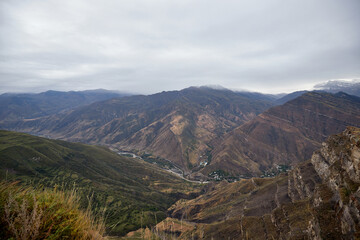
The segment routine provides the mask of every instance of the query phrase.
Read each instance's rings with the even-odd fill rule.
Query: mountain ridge
[[[23,119],[31,119],[45,116],[76,108],[77,107],[112,98],[126,96],[127,94],[119,92],[105,90],[103,89],[96,89],[98,90],[74,91],[65,92],[50,90],[45,92],[39,93],[5,93],[0,95],[0,123],[15,121]]]
[[[280,106],[272,107],[252,120],[244,124],[230,132],[225,136],[223,141],[212,151],[213,158],[212,163],[202,170],[206,174],[221,169],[234,174],[259,175],[264,171],[280,164],[292,165],[309,158],[314,150],[320,146],[322,141],[328,136],[341,131],[349,125],[360,127],[360,98],[344,93],[333,94],[322,92],[311,92],[303,95]]]
[[[358,126],[360,98],[341,92],[334,94],[319,91],[307,92],[299,96],[303,92],[299,92],[283,97],[293,99],[277,107],[275,98],[256,93],[236,92],[226,89],[214,89],[210,87],[190,87],[179,91],[171,91],[148,95],[137,95],[101,101],[64,112],[35,119],[26,119],[12,122],[0,123],[0,128],[25,132],[69,141],[110,146],[115,149],[143,154],[150,154],[170,161],[191,178],[205,180],[220,171],[240,177],[258,176],[281,165],[285,168],[305,159],[313,152],[328,135],[342,130],[348,125]]]
[[[270,101],[257,100],[229,90],[217,90],[205,87],[193,87],[178,91],[164,92],[147,96],[142,95],[111,99],[75,109],[62,114],[54,115],[31,121],[20,121],[7,125],[0,125],[0,127],[18,131],[23,131],[66,140],[79,141],[94,144],[106,144],[119,149],[128,150],[134,149],[153,153],[155,155],[171,160],[186,171],[199,164],[201,156],[208,152],[211,140],[245,122],[251,119],[272,105]]]

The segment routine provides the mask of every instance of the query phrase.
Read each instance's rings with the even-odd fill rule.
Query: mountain
[[[285,103],[294,99],[308,92],[309,91],[298,91],[288,94],[286,94],[286,95],[280,98],[275,100],[276,105],[280,105],[285,104]]]
[[[355,79],[351,81],[346,81],[334,80],[319,84],[315,85],[314,89],[320,90],[332,93],[336,93],[341,91],[351,95],[359,96],[360,98],[360,81],[359,79]]]
[[[321,149],[314,152],[310,160],[302,163],[288,173],[284,173],[274,178],[258,178],[246,179],[233,183],[222,182],[217,185],[209,185],[206,193],[192,200],[178,202],[169,209],[170,217],[157,225],[155,233],[171,236],[176,234],[179,239],[360,239],[360,233],[360,158],[360,128],[349,127],[342,133],[331,137],[323,144]]]
[[[54,91],[49,91],[37,94],[19,94],[7,93],[0,95],[0,122],[14,121],[22,119],[31,119],[53,114],[58,113],[61,111],[76,108],[76,107],[86,105],[94,102],[106,100],[112,98],[124,96],[129,94],[98,89],[99,90],[75,91],[66,92]]]
[[[166,209],[179,199],[191,197],[191,192],[197,189],[199,185],[188,182],[141,160],[121,156],[102,147],[93,146],[56,140],[52,140],[25,134],[0,130],[0,179],[11,181],[19,181],[24,185],[41,189],[45,187],[69,190],[74,188],[82,198],[82,206],[86,208],[88,199],[92,199],[93,210],[100,213],[106,207],[106,225],[108,234],[124,234],[129,231],[138,229],[142,226],[152,226],[166,217]]]
[[[271,106],[272,103],[263,99],[258,100],[254,97],[250,97],[225,89],[214,89],[207,87],[192,87],[179,91],[164,92],[147,96],[133,96],[113,99],[96,103],[59,114],[33,120],[20,121],[9,124],[0,124],[0,128],[34,133],[60,139],[96,144],[110,145],[115,148],[125,150],[134,150],[146,152],[169,160],[186,172],[208,161],[209,153],[213,147],[212,141],[220,136],[251,119]]]
[[[343,92],[352,95],[360,97],[360,80],[354,80],[350,82],[348,81],[339,81],[334,80],[315,85],[314,88],[316,91],[323,92],[334,93]],[[276,95],[274,95],[275,99],[275,104],[277,105],[281,105],[298,97],[308,92],[310,92],[306,90],[302,90],[304,91],[298,91],[287,94],[279,98],[276,98]]]
[[[242,96],[256,100],[261,100],[269,102],[275,102],[279,99],[283,97],[283,94],[265,94],[257,92],[253,92],[239,91],[240,92],[235,92]]]
[[[231,175],[258,176],[269,170],[279,168],[279,165],[292,166],[309,158],[314,150],[320,147],[322,142],[329,136],[343,130],[348,126],[355,126],[360,127],[360,98],[343,93],[332,94],[323,92],[309,92],[291,101],[279,106],[273,107],[251,120],[225,135],[212,151],[212,161],[201,171],[206,175],[221,170]]]

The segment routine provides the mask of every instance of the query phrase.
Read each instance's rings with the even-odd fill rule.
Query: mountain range
[[[235,92],[228,90],[217,90],[205,87],[197,88],[193,87],[179,91],[165,92],[147,96],[139,95],[112,99],[91,104],[65,112],[36,119],[15,121],[0,125],[1,128],[32,133],[59,139],[89,143],[107,145],[123,150],[136,150],[144,151],[171,161],[185,172],[199,165],[202,160],[201,156],[205,156],[213,148],[211,141],[251,119],[273,105],[271,101]]]
[[[360,185],[359,168],[360,144],[360,97],[333,90],[301,91],[285,95],[274,95],[246,92],[237,92],[222,88],[192,87],[178,91],[163,92],[150,95],[127,95],[105,91],[75,92],[48,92],[37,94],[0,94],[0,130],[0,146],[0,178],[6,181],[18,181],[22,185],[38,188],[61,188],[67,190],[75,187],[81,196],[81,204],[84,208],[88,199],[92,199],[93,211],[97,213],[107,209],[106,228],[109,235],[122,235],[131,232],[125,239],[132,239],[144,236],[143,227],[149,227],[147,234],[155,238],[204,239],[354,239],[359,238]],[[348,85],[337,84],[338,89],[349,89]],[[19,132],[48,137],[38,137]]]
[[[360,127],[360,98],[343,93],[332,94],[323,92],[308,92],[282,105],[273,107],[225,135],[222,140],[212,151],[212,161],[207,167],[202,170],[205,173],[218,170],[223,170],[234,175],[238,174],[251,176],[255,174],[260,175],[266,170],[282,165],[294,165],[309,158],[314,150],[320,147],[322,142],[329,136],[343,130],[348,126],[355,126]]]
[[[325,92],[297,92],[279,99],[272,96],[204,87],[192,87],[179,91],[164,92],[148,96],[137,95],[111,99],[97,102],[59,113],[33,119],[22,119],[15,121],[8,121],[0,125],[2,128],[76,142],[110,146],[115,149],[150,155],[168,160],[190,178],[204,180],[211,178],[260,176],[281,166],[286,169],[308,158],[327,136],[343,130],[347,126],[360,126],[360,98],[344,93],[333,94]],[[280,99],[293,99],[279,106]]]
[[[31,119],[46,116],[68,110],[95,102],[117,97],[126,96],[130,94],[100,89],[97,90],[77,91],[64,92],[56,91],[49,91],[37,94],[21,93],[23,94],[7,93],[0,95],[0,122],[2,123],[10,121],[14,121],[24,119]]]

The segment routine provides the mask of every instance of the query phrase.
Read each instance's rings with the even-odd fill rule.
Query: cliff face
[[[280,164],[289,165],[293,166],[302,161],[309,159],[314,151],[320,147],[322,142],[329,136],[343,131],[348,126],[353,126],[360,127],[360,98],[342,93],[334,94],[314,92],[309,92],[283,105],[271,108],[250,121],[233,130],[225,136],[223,141],[212,151],[213,161],[202,172],[207,173],[221,169],[233,174],[246,174],[255,176],[259,175],[263,171]]]
[[[313,154],[311,161],[322,181],[332,193],[332,200],[335,204],[336,210],[336,216],[339,221],[342,234],[349,237],[354,235],[360,238],[360,217],[359,213],[360,207],[360,128],[348,128],[343,134],[331,137],[327,141],[320,150]],[[321,197],[315,196],[315,205],[321,206],[323,201]]]
[[[349,127],[343,133],[330,137],[320,150],[316,151],[309,161],[302,163],[292,170],[275,178],[260,179],[256,178],[244,180],[234,183],[223,182],[215,186],[210,186],[205,194],[195,199],[184,202],[179,202],[169,209],[170,215],[174,218],[181,219],[194,224],[192,229],[180,232],[180,237],[186,239],[190,236],[195,236],[201,239],[333,239],[360,239],[360,128]]]

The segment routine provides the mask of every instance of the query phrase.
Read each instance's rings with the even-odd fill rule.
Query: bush
[[[103,218],[101,217],[97,219],[91,214],[90,207],[90,203],[87,210],[81,210],[79,207],[79,199],[76,194],[75,190],[66,192],[56,189],[47,189],[41,190],[21,187],[14,183],[0,182],[0,216],[2,216],[0,220],[0,239],[19,239],[23,240],[32,239],[104,239],[102,236],[105,229]]]

